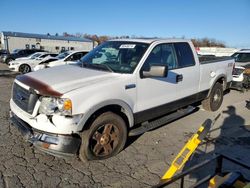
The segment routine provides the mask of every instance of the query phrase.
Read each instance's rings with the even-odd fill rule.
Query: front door
[[[167,77],[159,78],[153,77],[155,78],[143,78],[140,76],[138,76],[137,81],[137,112],[135,118],[135,122],[141,122],[145,120],[145,119],[149,119],[156,116],[163,115],[167,107],[165,104],[175,101],[179,94],[176,90],[177,85],[176,82],[176,74],[174,71],[177,65],[177,62],[173,44],[163,43],[165,44],[159,44],[155,46],[148,56],[142,67],[140,71],[141,76],[142,71],[149,71],[150,65],[155,65],[159,64],[164,65],[168,65],[169,70]]]

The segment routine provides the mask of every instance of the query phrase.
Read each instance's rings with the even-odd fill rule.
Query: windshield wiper
[[[82,67],[95,68],[99,69],[100,71],[100,69],[104,70],[108,70],[110,72],[114,72],[111,67],[106,64],[92,64],[83,62],[82,65]]]

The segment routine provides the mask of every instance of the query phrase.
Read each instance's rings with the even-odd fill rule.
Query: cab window
[[[173,44],[159,44],[153,49],[147,58],[143,66],[143,70],[145,71],[149,71],[150,67],[150,66],[155,65],[167,65],[169,70],[174,69],[176,68],[177,64],[176,60],[175,55]]]
[[[175,43],[174,45],[177,58],[178,62],[178,68],[181,68],[190,66],[194,66],[195,64],[194,56],[193,55],[193,51],[191,49],[189,44],[185,42],[180,42],[182,43]]]

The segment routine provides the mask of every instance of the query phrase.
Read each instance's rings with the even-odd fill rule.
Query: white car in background
[[[248,65],[244,67],[240,66],[236,66],[234,67],[233,76],[231,87],[231,89],[234,89],[242,91],[243,91],[245,87],[245,89],[249,89],[250,87],[250,67],[249,63]]]
[[[244,67],[248,65],[249,67],[250,63],[250,50],[242,50],[240,51],[239,51],[233,54],[231,57],[235,59],[235,64],[236,66],[240,66]]]
[[[71,64],[76,64],[82,57],[88,53],[87,51],[66,51],[61,53],[58,56],[54,57],[58,59],[56,60],[54,60],[47,63],[44,63],[42,62],[34,68],[34,72],[35,71],[46,68],[62,65]]]
[[[26,57],[23,57],[17,58],[14,60],[12,61],[21,61],[25,60],[34,59],[40,56],[45,53],[47,52],[36,52],[34,53],[33,53]]]
[[[26,58],[19,58],[13,61],[9,62],[9,69],[12,71],[19,72],[23,74],[33,71],[34,67],[40,63],[43,60],[47,58],[49,58],[57,56],[58,55],[54,53],[42,52],[39,52],[35,53]]]

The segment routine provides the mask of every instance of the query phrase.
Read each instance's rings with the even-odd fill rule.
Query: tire
[[[93,160],[100,160],[109,158],[119,153],[124,147],[126,143],[127,137],[127,127],[125,121],[118,115],[112,112],[105,112],[96,118],[93,122],[88,130],[84,131],[81,136],[82,138],[82,143],[79,152],[79,157],[82,161]]]
[[[26,64],[22,64],[21,66],[20,64],[19,71],[20,73],[25,74],[31,71],[31,70],[30,66]]]
[[[9,58],[7,59],[6,59],[5,63],[8,65],[10,61],[13,61],[13,59]]]
[[[217,111],[220,107],[223,101],[223,89],[222,84],[221,84],[217,82],[212,89],[210,94],[209,97],[203,100],[202,103],[203,108],[208,111]]]

